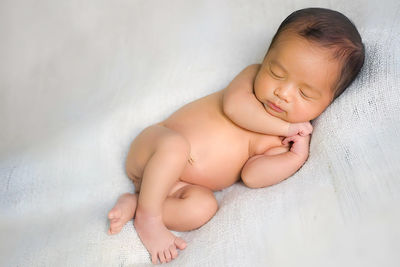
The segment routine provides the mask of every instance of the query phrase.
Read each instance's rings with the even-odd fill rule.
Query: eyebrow
[[[281,68],[284,72],[288,73],[288,72],[278,61],[272,60],[271,59],[271,63],[276,65]],[[314,92],[318,93],[318,95],[321,95],[319,91],[317,90],[312,86],[306,83],[301,83],[306,87],[307,87]]]

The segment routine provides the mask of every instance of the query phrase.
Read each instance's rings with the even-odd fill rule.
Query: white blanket
[[[315,121],[308,162],[296,174],[278,185],[261,189],[249,189],[239,183],[216,194],[220,208],[213,219],[198,230],[176,234],[188,241],[188,246],[170,266],[399,266],[400,262],[400,195],[400,4],[397,0],[373,1],[317,0],[211,1],[156,0],[112,1],[26,1],[1,1],[0,6],[0,141],[0,266],[150,266],[150,258],[130,222],[115,236],[107,236],[107,213],[120,194],[135,190],[124,172],[124,163],[129,144],[141,129],[166,117],[185,103],[224,88],[240,70],[250,64],[261,62],[273,34],[283,19],[293,11],[304,7],[319,6],[335,9],[350,17],[359,29],[367,49],[366,62],[361,74],[348,90]]]

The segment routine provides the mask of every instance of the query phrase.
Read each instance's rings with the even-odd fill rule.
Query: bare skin
[[[239,180],[242,167],[251,156],[264,152],[273,147],[282,147],[284,152],[288,150],[288,146],[281,145],[282,138],[251,132],[236,125],[225,116],[222,110],[222,102],[223,90],[191,103],[185,106],[173,114],[165,121],[145,129],[133,142],[126,162],[130,166],[127,172],[135,184],[136,189],[140,189],[139,195],[132,195],[130,201],[126,201],[126,195],[120,198],[115,206],[109,213],[110,225],[109,234],[117,234],[124,224],[133,218],[133,204],[135,198],[138,202],[134,222],[135,228],[144,244],[152,256],[152,263],[167,262],[176,256],[175,250],[185,248],[186,244],[183,240],[175,237],[168,229],[182,231],[186,231],[195,229],[207,222],[217,211],[217,203],[212,192],[228,187]],[[164,210],[159,211],[163,216],[139,209],[140,201],[145,185],[146,169],[154,151],[150,151],[149,147],[156,146],[156,138],[162,139],[166,137],[184,136],[190,145],[190,153],[186,153],[182,144],[171,138],[172,144],[164,144],[167,148],[165,152],[166,157],[159,156],[163,161],[173,153],[184,153],[184,164],[179,166],[180,162],[166,161],[164,162],[176,170],[175,175],[176,179],[166,186],[168,190],[163,191],[166,196],[164,204]],[[197,214],[191,216],[192,210],[201,204],[204,204],[205,200],[211,203]],[[155,190],[161,184],[156,172],[157,181],[149,186],[152,190],[148,194],[155,193],[161,195],[160,191]],[[158,168],[164,174],[169,169],[165,166]],[[184,186],[177,190],[178,183],[184,183]],[[157,162],[157,166],[163,166],[163,162]],[[180,221],[181,226],[176,226],[176,221]],[[198,200],[192,202],[197,196]],[[187,196],[183,198],[187,190]],[[153,199],[148,202],[154,203]],[[181,215],[182,219],[177,220]],[[208,133],[208,137],[203,133]],[[230,162],[229,166],[225,162]]]
[[[116,204],[110,212],[109,211],[108,217],[110,221],[110,227],[108,233],[111,234],[115,234],[119,233],[124,225],[130,220],[135,217],[135,212],[137,204],[138,195],[134,194],[126,193],[121,196],[118,200]],[[164,254],[164,259],[166,263],[174,259],[178,256],[177,248],[182,250],[186,247],[186,243],[180,238],[177,238],[171,234],[171,238],[174,239],[174,244],[170,245],[168,249]],[[154,227],[158,227],[158,225],[152,225],[153,221],[149,220],[148,223]],[[160,254],[160,260],[163,260]],[[159,223],[156,220],[155,224]],[[140,227],[139,225],[135,227]],[[148,232],[144,234],[149,234]]]
[[[301,40],[288,36],[279,48],[275,48],[262,64],[252,65],[245,69],[227,88],[185,105],[165,120],[143,130],[132,142],[126,163],[127,174],[135,184],[136,194],[123,194],[108,215],[110,222],[109,234],[117,234],[126,222],[134,218],[134,226],[141,240],[151,255],[152,262],[168,262],[177,256],[177,250],[186,248],[186,242],[172,234],[169,230],[186,231],[195,229],[203,225],[212,218],[218,208],[213,192],[228,187],[242,178],[244,184],[252,188],[263,187],[278,183],[290,176],[302,166],[308,157],[308,147],[312,128],[308,121],[318,116],[330,104],[331,98],[328,78],[336,76],[336,66],[325,67],[326,56],[323,51],[307,48]],[[302,78],[308,73],[299,73],[300,67],[305,64],[312,75],[309,83],[318,89],[306,91],[316,98],[309,102],[299,98],[296,84],[303,84]],[[270,73],[270,61],[278,62],[285,67],[284,71],[274,66],[274,71],[279,73],[279,79]],[[270,106],[271,102],[280,105],[281,110]],[[318,71],[322,71],[321,80],[318,80]],[[310,105],[306,113],[302,109]],[[305,56],[296,58],[297,53]]]
[[[108,214],[108,216],[110,223],[110,227],[107,234],[114,234],[119,233],[124,225],[130,220],[134,217],[136,209],[137,203],[137,194],[126,193],[119,197],[117,202],[113,208],[112,208]]]

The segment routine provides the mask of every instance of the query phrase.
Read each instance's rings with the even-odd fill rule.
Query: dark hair
[[[345,16],[339,12],[333,10],[321,8],[306,8],[294,12],[287,17],[280,25],[272,40],[268,51],[273,47],[281,33],[289,30],[312,42],[332,50],[334,58],[339,60],[342,66],[340,74],[333,89],[334,93],[334,99],[338,97],[353,81],[358,74],[364,63],[365,49],[361,37],[354,24]]]

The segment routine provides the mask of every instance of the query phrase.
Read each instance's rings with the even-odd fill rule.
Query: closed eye
[[[284,77],[278,75],[273,72],[271,68],[270,71],[270,72],[273,77],[279,79],[283,79]]]
[[[300,89],[300,91],[301,95],[307,98],[311,98],[310,97],[306,95],[303,91],[303,90]]]

